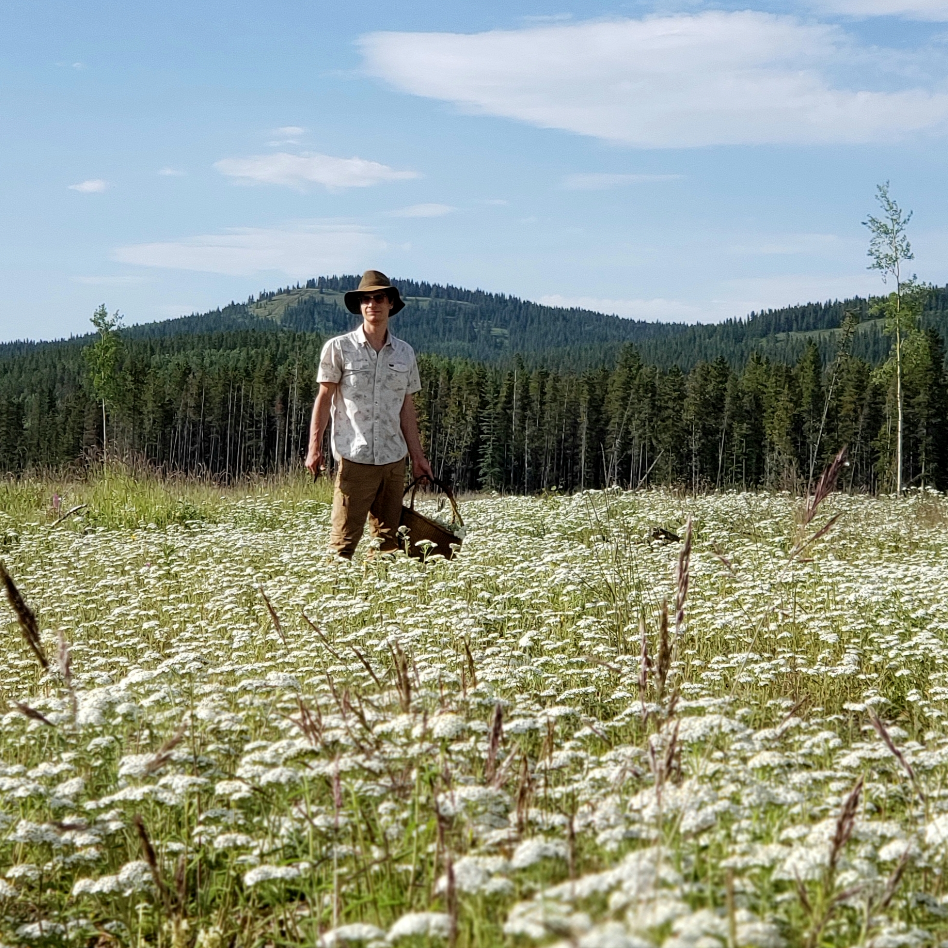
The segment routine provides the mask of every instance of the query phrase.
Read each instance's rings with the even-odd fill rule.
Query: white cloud
[[[125,275],[120,276],[78,276],[73,279],[80,284],[98,286],[120,286],[141,284],[145,282],[145,278],[141,276]]]
[[[790,255],[807,254],[823,256],[844,248],[844,242],[835,234],[803,233],[804,234],[762,235],[750,243],[733,245],[727,248],[728,253],[752,256]]]
[[[307,278],[317,273],[348,272],[361,268],[366,258],[386,249],[386,245],[369,229],[342,221],[309,221],[271,228],[237,228],[221,234],[201,235],[173,241],[131,245],[117,248],[112,258],[120,262],[145,266],[216,273],[238,276],[249,275],[263,271],[277,271],[295,278]]]
[[[109,186],[107,181],[100,179],[90,179],[80,183],[69,186],[69,189],[84,193],[100,193],[105,191]]]
[[[187,172],[166,166],[158,170],[158,175],[163,176],[185,176]]]
[[[540,304],[556,307],[585,309],[631,319],[651,321],[694,322],[711,321],[715,317],[700,306],[693,303],[662,298],[646,299],[615,299],[583,296],[569,297],[556,294],[542,296],[538,301]]]
[[[545,295],[537,301],[546,305],[571,308],[576,307],[638,320],[693,323],[717,322],[730,318],[742,318],[753,312],[805,303],[864,296],[876,291],[871,275],[859,274],[823,277],[803,274],[726,280],[711,288],[705,299],[621,299],[586,296]]]
[[[274,130],[273,134],[278,137],[274,140],[267,142],[268,147],[277,147],[285,145],[297,145],[301,136],[305,134],[306,129],[298,126],[284,126]]]
[[[629,184],[666,182],[680,179],[684,176],[677,174],[643,174],[577,173],[568,175],[562,180],[561,185],[566,190],[604,190]]]
[[[862,18],[881,16],[891,16],[914,20],[939,22],[948,21],[948,0],[817,0],[811,5],[820,12]]]
[[[356,157],[347,159],[313,153],[292,154],[280,152],[274,154],[224,159],[215,163],[214,167],[223,174],[245,184],[267,183],[302,188],[311,184],[323,185],[331,190],[354,187],[365,187],[385,182],[420,177],[417,172],[395,170],[386,165]]]
[[[545,26],[475,34],[378,32],[360,39],[366,69],[404,92],[451,102],[471,113],[504,117],[638,147],[691,147],[728,144],[800,144],[886,142],[902,134],[943,124],[948,118],[948,94],[915,87],[886,92],[866,88],[867,79],[858,70],[855,89],[834,86],[831,74],[856,56],[845,33],[834,27],[756,11],[704,13]],[[844,2],[883,2],[879,0],[840,0]]]
[[[541,15],[525,15],[520,18],[522,22],[534,24],[541,23],[560,23],[569,21],[573,19],[573,14],[569,13],[559,13],[561,14]]]
[[[453,212],[456,208],[449,205],[437,203],[423,203],[410,206],[389,212],[387,216],[409,218],[428,218],[444,216]]]
[[[807,274],[793,274],[765,277],[753,277],[721,281],[718,297],[712,301],[721,314],[720,319],[732,316],[743,316],[750,312],[789,306],[810,302],[815,302],[864,296],[879,292],[881,283],[868,272],[848,275],[822,276]]]

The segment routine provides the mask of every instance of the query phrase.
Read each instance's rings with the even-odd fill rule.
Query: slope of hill
[[[397,318],[396,332],[420,352],[503,365],[519,354],[528,365],[577,369],[612,363],[622,343],[635,343],[644,361],[665,368],[676,365],[686,372],[699,362],[723,357],[736,369],[744,365],[754,351],[781,363],[795,364],[810,338],[816,342],[825,361],[835,356],[839,328],[847,311],[857,313],[861,320],[852,353],[876,365],[884,359],[890,347],[880,320],[871,319],[869,301],[861,298],[805,304],[749,314],[746,318],[699,325],[631,320],[580,308],[555,308],[509,296],[409,280],[397,280],[408,306]],[[358,286],[358,275],[313,279],[304,286],[284,288],[210,314],[140,328],[135,332],[210,332],[206,319],[222,329],[275,328],[331,335],[349,330],[357,321],[343,306],[343,293]],[[923,323],[941,331],[948,300],[947,286],[934,293]]]
[[[857,312],[862,320],[853,345],[853,353],[871,363],[880,364],[891,347],[880,321],[871,318],[868,300],[859,298],[799,305],[761,312],[715,324],[687,324],[638,321],[578,308],[555,308],[505,295],[401,279],[398,283],[409,306],[397,317],[396,332],[419,352],[503,365],[519,355],[526,364],[554,369],[581,369],[612,364],[623,343],[635,343],[644,362],[667,368],[677,364],[685,373],[699,362],[723,358],[734,368],[741,368],[754,352],[778,362],[795,364],[810,339],[816,341],[825,362],[834,356],[840,326],[847,311]],[[239,332],[304,332],[327,336],[350,330],[358,321],[343,306],[343,293],[358,286],[358,275],[312,279],[304,286],[287,287],[212,311],[160,322],[129,326],[125,331],[128,338],[147,339]],[[922,322],[945,336],[948,289],[936,289]],[[82,338],[56,343],[17,342],[0,345],[0,359],[6,359],[42,348],[86,341]]]

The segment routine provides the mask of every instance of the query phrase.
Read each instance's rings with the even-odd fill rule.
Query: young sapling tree
[[[868,268],[880,271],[884,283],[894,283],[894,291],[876,301],[872,311],[884,316],[886,330],[894,339],[892,357],[895,373],[897,417],[896,456],[896,493],[900,494],[903,488],[904,419],[903,377],[903,350],[906,339],[917,330],[919,317],[929,289],[918,282],[915,276],[905,277],[903,273],[904,264],[915,258],[907,235],[907,227],[913,212],[904,212],[891,196],[888,181],[877,186],[877,200],[881,209],[881,217],[870,216],[863,222],[871,234],[868,251],[871,262]]]
[[[102,417],[103,457],[107,454],[107,438],[106,411],[108,403],[113,405],[119,400],[121,393],[121,382],[118,370],[118,364],[122,349],[121,328],[122,317],[117,311],[110,316],[104,304],[98,307],[90,319],[100,337],[92,344],[84,348],[83,355],[88,366],[90,382],[97,398],[101,402]]]

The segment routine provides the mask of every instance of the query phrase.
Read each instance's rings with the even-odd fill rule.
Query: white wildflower
[[[364,923],[354,923],[340,926],[324,933],[318,943],[321,948],[344,948],[348,945],[357,943],[383,941],[386,936],[386,932],[373,925]]]
[[[18,938],[29,941],[52,938],[63,937],[66,933],[66,928],[63,924],[49,921],[28,923],[20,926],[16,929],[16,934]]]
[[[39,825],[26,820],[20,820],[14,831],[9,837],[10,841],[14,842],[34,844],[44,844],[59,849],[63,844],[60,834],[55,828],[47,824]]]
[[[510,867],[508,861],[502,857],[492,856],[465,856],[453,863],[455,885],[458,891],[468,893],[503,894],[513,889],[512,883],[501,875]],[[443,875],[438,882],[436,891],[447,892],[447,876]]]
[[[942,849],[948,846],[948,814],[943,814],[936,817],[927,824],[925,831],[925,841],[928,846],[935,848]]]
[[[577,934],[577,930],[586,931],[590,927],[588,916],[581,914],[577,920],[579,924],[572,924],[574,920],[573,914],[567,906],[557,901],[545,899],[540,899],[533,901],[516,903],[511,909],[504,926],[504,933],[511,936],[519,936],[536,940],[545,939],[553,932]]]
[[[248,888],[261,883],[272,881],[289,881],[300,877],[302,870],[301,865],[280,866],[264,864],[246,872],[243,877],[244,885]]]
[[[245,782],[241,780],[224,780],[216,783],[215,788],[215,794],[228,797],[233,801],[250,798],[253,794],[252,788]]]
[[[460,715],[449,713],[442,713],[435,716],[430,722],[432,736],[438,740],[453,740],[463,734],[466,729],[466,722]]]
[[[246,834],[235,832],[228,832],[217,835],[213,842],[214,848],[220,850],[252,847],[255,842],[254,838]]]
[[[155,754],[136,754],[123,756],[119,762],[118,771],[118,777],[126,777],[141,778],[147,775],[149,765],[153,764],[155,759]]]
[[[582,935],[576,943],[580,948],[653,948],[653,944],[628,932],[623,925],[617,922],[609,922]]]
[[[58,776],[64,773],[76,770],[70,763],[54,763],[50,761],[45,761],[27,772],[27,776],[33,779],[40,779]]]
[[[882,862],[887,862],[901,860],[906,854],[910,857],[917,857],[919,854],[919,848],[915,842],[901,838],[891,840],[880,848],[876,857]]]
[[[432,912],[406,913],[394,923],[389,930],[387,938],[391,943],[403,938],[419,937],[426,938],[446,938],[450,935],[451,923],[450,917],[446,913]]]
[[[124,864],[117,875],[118,884],[122,889],[125,896],[147,889],[154,883],[149,865],[143,861],[137,860]]]
[[[512,869],[525,869],[544,859],[566,859],[568,855],[568,849],[566,843],[560,840],[548,840],[540,837],[523,840],[515,850],[510,862]]]
[[[75,797],[83,792],[85,788],[85,780],[82,776],[77,776],[61,782],[54,787],[54,793],[59,797],[66,799]]]

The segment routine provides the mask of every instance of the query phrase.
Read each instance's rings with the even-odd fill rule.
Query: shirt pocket
[[[367,385],[369,376],[370,367],[367,361],[354,358],[347,358],[343,360],[342,384],[349,388],[361,388]]]
[[[385,382],[386,386],[391,392],[404,395],[408,388],[409,370],[410,366],[406,363],[394,360],[386,363],[386,377]]]

